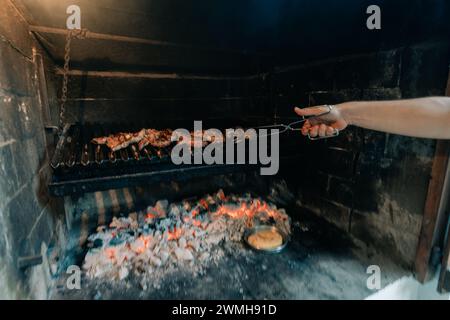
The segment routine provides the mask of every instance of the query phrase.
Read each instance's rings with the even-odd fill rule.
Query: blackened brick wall
[[[44,93],[40,91],[42,70],[50,67],[45,57],[29,33],[25,22],[8,0],[0,0],[0,73],[0,258],[0,298],[43,297],[38,291],[30,288],[34,286],[45,288],[45,284],[33,282],[35,278],[39,282],[45,280],[34,275],[35,267],[21,272],[18,268],[18,257],[37,255],[41,253],[42,244],[48,246],[54,238],[55,225],[58,220],[58,204],[47,195],[47,185],[50,175],[48,163],[51,142],[51,136],[46,136],[44,128],[44,120],[50,121],[51,117]],[[55,98],[50,96],[50,102],[54,104]]]
[[[81,123],[90,122],[106,123],[141,122],[145,119],[145,125],[158,127],[175,125],[192,126],[193,120],[203,120],[206,124],[209,120],[220,119],[229,120],[233,123],[240,124],[247,118],[262,117],[267,116],[267,106],[268,96],[267,83],[262,76],[237,77],[231,78],[219,75],[202,78],[155,78],[104,75],[100,76],[95,75],[75,75],[70,77],[69,84],[69,97],[67,107],[67,121],[73,123],[77,122]]]
[[[376,249],[391,254],[407,266],[412,265],[418,240],[435,147],[435,140],[417,139],[351,127],[342,133],[340,137],[323,141],[311,142],[302,137],[297,138],[303,140],[299,146],[305,156],[298,165],[296,182],[299,187],[299,204],[317,213]],[[271,80],[274,88],[275,114],[281,121],[294,116],[293,106],[303,107],[324,104],[334,104],[355,100],[382,100],[444,95],[449,72],[450,48],[448,43],[432,42],[365,55],[350,56],[277,70]]]

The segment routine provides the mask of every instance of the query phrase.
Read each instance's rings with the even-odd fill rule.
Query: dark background
[[[102,0],[95,1],[81,0],[70,1],[36,0],[19,0],[31,15],[30,19],[32,24],[65,29],[67,15],[64,10],[72,3],[81,6],[82,27],[94,32],[130,36],[165,41],[197,47],[193,49],[164,47],[154,48],[143,48],[137,45],[114,46],[108,51],[90,42],[79,51],[75,50],[75,58],[82,67],[93,69],[106,68],[147,70],[161,70],[175,72],[238,74],[250,74],[277,66],[343,55],[377,51],[407,45],[420,41],[448,37],[450,33],[450,3],[445,0],[321,0],[246,0],[238,1],[130,0],[124,1]],[[367,7],[374,4],[380,6],[382,15],[382,30],[371,31],[366,28]],[[64,36],[44,35],[48,42],[43,44],[61,63]],[[223,51],[203,51],[204,47]]]

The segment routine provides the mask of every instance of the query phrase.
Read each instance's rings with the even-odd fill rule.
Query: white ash
[[[249,195],[241,196],[226,196],[221,189],[215,195],[208,195],[197,201],[192,200],[169,204],[167,200],[157,201],[155,205],[147,208],[145,212],[133,213],[126,217],[114,218],[108,227],[100,226],[95,234],[89,235],[89,250],[85,257],[83,267],[89,277],[123,280],[132,275],[141,277],[142,288],[146,289],[150,283],[158,287],[158,281],[168,274],[178,270],[187,271],[196,276],[202,274],[205,267],[211,264],[217,264],[224,255],[221,243],[237,243],[242,241],[243,234],[246,228],[261,224],[270,224],[275,225],[283,232],[290,234],[290,220],[285,211],[258,198],[253,198]]]

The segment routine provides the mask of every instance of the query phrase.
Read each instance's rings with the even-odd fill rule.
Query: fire
[[[106,248],[104,252],[107,257],[112,260],[115,259],[116,254],[116,250],[113,248]]]
[[[207,210],[209,208],[209,204],[208,203],[205,199],[201,199],[199,202],[199,203],[203,208]]]
[[[151,240],[151,236],[140,236],[139,240],[140,239],[142,241],[145,248],[148,248],[150,244]]]
[[[269,207],[269,206],[266,202],[259,200],[255,200],[248,204],[245,202],[241,203],[239,207],[232,206],[226,205],[221,205],[215,213],[217,215],[225,215],[231,218],[236,219],[246,218],[249,219],[253,218],[255,215],[261,212],[265,212],[269,217],[276,218],[280,216],[277,210]]]
[[[168,230],[168,240],[176,240],[180,238],[182,234],[182,229],[177,229],[175,226],[173,230],[173,231]]]
[[[190,200],[169,204],[167,200],[161,200],[154,206],[133,214],[133,216],[116,218],[108,228],[104,227],[98,229],[96,234],[91,236],[89,241],[102,240],[101,250],[94,245],[86,256],[83,267],[91,277],[98,277],[109,276],[123,280],[130,274],[146,274],[150,278],[156,273],[156,279],[161,275],[165,275],[169,270],[168,266],[185,266],[197,270],[197,266],[206,266],[222,255],[216,253],[217,246],[221,246],[225,241],[241,241],[245,227],[250,227],[256,224],[274,224],[286,233],[290,233],[290,220],[284,209],[277,209],[275,205],[265,201],[261,198],[253,198],[248,194],[241,197],[232,195],[227,197],[221,190],[216,194],[196,201]],[[142,220],[144,216],[149,220]]]
[[[136,243],[138,243],[138,245],[134,250],[137,254],[141,254],[145,252],[149,247],[152,240],[152,237],[150,236],[145,236],[141,235],[137,240]]]
[[[222,201],[223,201],[227,198],[226,197],[224,193],[223,190],[219,190],[217,194],[217,197]]]
[[[201,221],[197,220],[193,220],[192,223],[194,226],[199,227],[202,225]]]
[[[193,209],[192,212],[193,213],[191,213],[193,218],[197,216],[199,214],[199,210],[196,208],[197,209]]]
[[[183,218],[183,222],[187,224],[187,223],[191,223],[194,226],[198,227],[202,227],[202,222],[198,220],[194,219],[194,216],[191,218],[187,216]],[[170,232],[169,233],[170,235]]]

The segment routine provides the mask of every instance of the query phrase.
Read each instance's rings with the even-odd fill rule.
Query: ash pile
[[[114,281],[127,279],[132,276],[137,276],[144,290],[150,284],[157,287],[161,279],[169,274],[178,271],[187,272],[194,276],[201,275],[209,265],[218,263],[224,256],[224,246],[241,243],[245,229],[260,225],[274,225],[287,235],[291,232],[290,219],[284,209],[279,209],[274,205],[259,198],[255,198],[248,194],[242,196],[230,195],[226,196],[221,189],[217,193],[203,197],[199,200],[186,200],[170,204],[165,200],[158,201],[144,211],[129,214],[128,217],[114,218],[109,227],[99,226],[96,233],[89,236],[88,241],[89,249],[84,259],[83,268],[89,278],[100,278]],[[240,250],[235,250],[233,254],[241,254],[249,251],[239,245]]]

